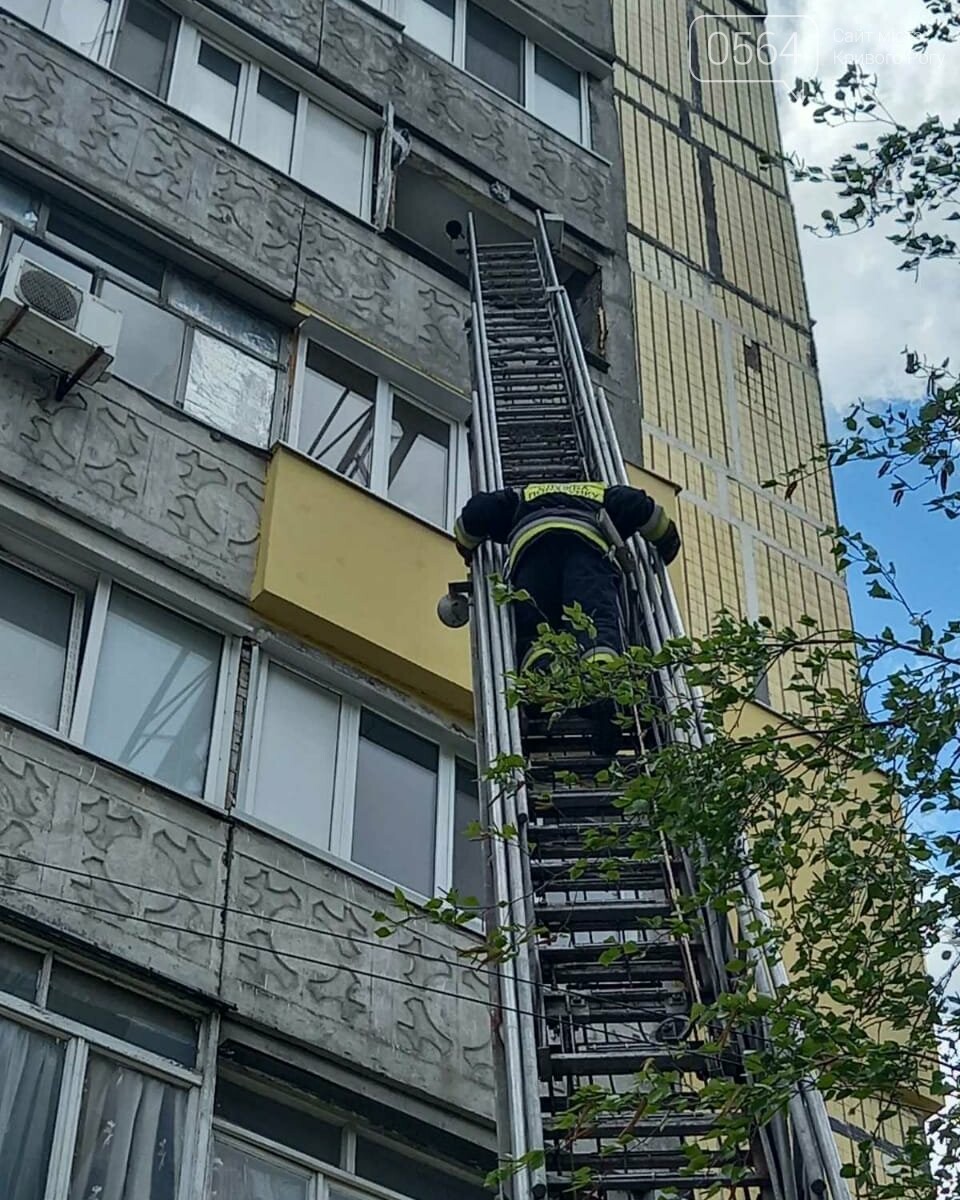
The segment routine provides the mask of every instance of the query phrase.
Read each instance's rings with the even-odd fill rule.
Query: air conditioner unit
[[[122,315],[79,286],[31,260],[28,250],[13,256],[6,269],[0,289],[0,342],[5,342],[45,362],[59,371],[69,387],[79,382],[92,383],[106,374],[115,357],[122,321]]]

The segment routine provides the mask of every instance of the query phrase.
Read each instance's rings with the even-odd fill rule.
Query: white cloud
[[[899,251],[885,240],[895,227],[871,230],[849,238],[820,240],[801,226],[820,223],[820,211],[836,206],[832,187],[803,184],[794,187],[802,250],[826,403],[830,409],[843,410],[858,399],[881,399],[917,395],[916,383],[903,374],[900,352],[906,345],[938,361],[952,354],[960,366],[960,306],[957,302],[958,266],[947,262],[923,266],[918,284],[908,274],[897,271]],[[826,87],[842,74],[848,57],[872,54],[883,61],[863,64],[879,76],[881,96],[896,119],[908,124],[938,112],[948,124],[960,115],[960,46],[939,45],[923,60],[912,51],[909,30],[930,16],[920,0],[770,0],[771,15],[797,15],[809,19],[796,25],[808,42],[815,25],[819,42],[820,75]],[[848,126],[832,130],[813,124],[810,107],[804,109],[789,100],[786,87],[779,86],[780,116],[785,148],[809,162],[828,166],[834,157],[871,133]]]

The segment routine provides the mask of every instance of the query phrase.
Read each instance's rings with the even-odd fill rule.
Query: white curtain
[[[283,1166],[253,1152],[244,1150],[219,1138],[214,1138],[210,1200],[307,1200],[309,1181],[309,1175]]]
[[[64,1049],[63,1044],[5,1020],[0,1020],[0,1195],[5,1200],[42,1200],[44,1191],[63,1065]]]
[[[183,1136],[187,1096],[185,1091],[91,1053],[89,1059],[71,1181],[69,1200],[175,1200],[183,1148]]]

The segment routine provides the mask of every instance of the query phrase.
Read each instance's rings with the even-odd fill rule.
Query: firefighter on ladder
[[[529,592],[532,602],[514,606],[517,663],[520,670],[546,665],[542,658],[550,652],[537,645],[537,626],[545,622],[559,632],[564,608],[579,603],[596,628],[595,640],[582,630],[575,631],[585,661],[614,661],[625,649],[619,598],[619,566],[615,557],[616,543],[638,533],[654,546],[665,563],[670,564],[681,549],[677,527],[660,505],[639,488],[593,482],[561,483],[542,482],[475,495],[466,503],[454,527],[458,550],[468,565],[477,547],[487,539],[507,545],[507,577],[512,587]],[[602,724],[609,723],[596,713]]]

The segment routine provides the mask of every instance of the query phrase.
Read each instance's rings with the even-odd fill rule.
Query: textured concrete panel
[[[316,202],[311,203],[306,216],[297,293],[298,301],[340,325],[390,351],[430,375],[463,390],[469,389],[469,367],[464,327],[468,312],[466,291],[356,223]]]
[[[357,87],[365,82],[374,96],[395,102],[399,121],[434,138],[455,154],[468,153],[473,164],[540,205],[561,212],[574,227],[606,245],[614,244],[623,219],[619,204],[611,204],[611,188],[620,189],[614,173],[599,160],[518,107],[506,103],[463,71],[420,48],[349,0],[328,0],[321,65],[335,76]],[[615,119],[611,108],[598,114],[599,119]]]
[[[612,55],[614,46],[612,6],[608,3],[601,3],[596,0],[524,0],[525,7],[559,27],[569,36],[584,43],[604,55]]]
[[[13,355],[0,356],[0,478],[31,491],[82,518],[219,587],[244,598],[249,595],[256,559],[265,470],[264,459],[220,436],[176,410],[149,401],[116,379],[95,390],[79,388],[62,401],[55,400],[50,372],[31,368]]]
[[[223,999],[236,1006],[239,1015],[390,1078],[402,1085],[486,1117],[492,1113],[492,1069],[490,1059],[490,1022],[486,984],[477,972],[457,962],[457,950],[467,942],[430,927],[377,941],[372,914],[386,899],[377,889],[261,834],[237,829],[228,901]]]
[[[267,40],[280,45],[293,55],[306,59],[315,66],[319,58],[323,21],[324,0],[283,0],[279,4],[274,0],[218,0],[217,8],[233,17],[237,22],[251,27]]]
[[[217,817],[83,758],[66,747],[25,731],[0,717],[0,905],[119,955],[135,964],[210,993],[216,991],[220,963],[219,923],[224,885],[224,829]]]
[[[3,138],[7,144],[65,177],[93,189],[124,211],[171,232],[182,242],[287,297],[295,274],[302,212],[298,190],[283,186],[283,180],[264,166],[84,58],[20,25],[0,12],[0,109],[3,113]]]

